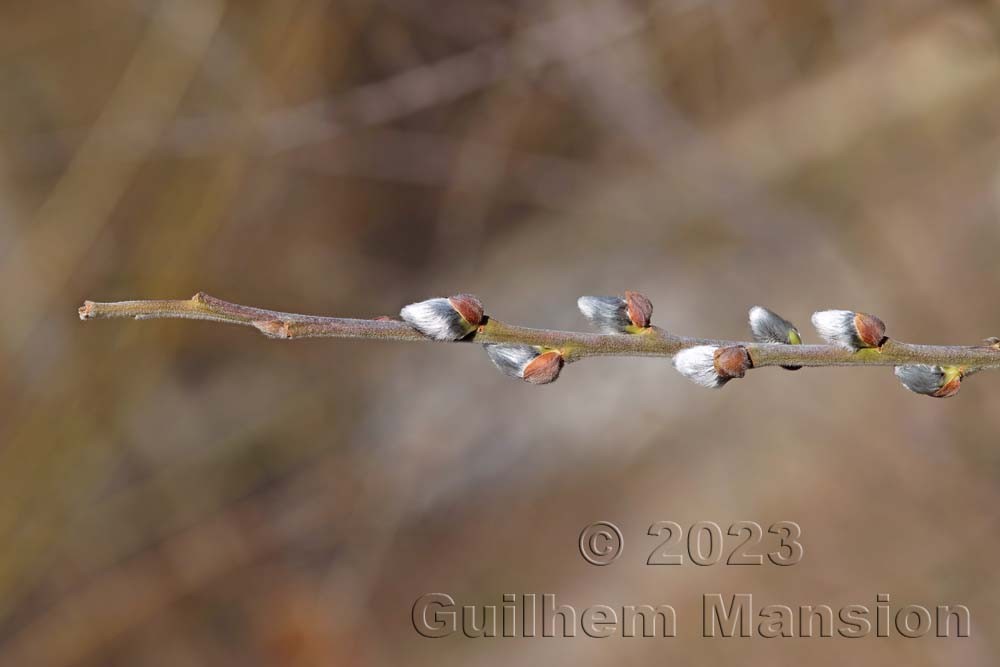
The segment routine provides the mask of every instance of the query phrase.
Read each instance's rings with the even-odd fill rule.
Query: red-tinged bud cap
[[[538,385],[551,383],[557,379],[563,366],[563,358],[561,353],[556,350],[552,350],[539,355],[535,358],[524,367],[522,378],[532,384]]]
[[[284,339],[291,338],[291,334],[287,322],[280,320],[268,320],[264,321],[257,321],[253,322],[253,326],[266,336],[273,338],[279,338]]]
[[[469,294],[461,294],[449,297],[449,301],[454,309],[473,327],[478,327],[482,321],[484,311],[483,306],[479,299],[473,295]]]
[[[752,362],[748,352],[744,346],[731,346],[717,349],[714,356],[714,363],[716,372],[722,380],[727,380],[737,378],[743,378],[747,370],[752,368]]]
[[[873,348],[878,348],[882,346],[886,339],[885,333],[886,329],[885,325],[878,317],[863,313],[856,313],[854,320],[854,325],[856,329],[858,338],[865,346]]]
[[[646,328],[650,326],[651,318],[653,310],[653,306],[651,302],[647,297],[640,293],[626,290],[625,295],[628,316],[634,326],[641,328]]]
[[[961,388],[962,376],[960,375],[953,378],[942,386],[941,388],[932,394],[933,397],[944,398],[952,397],[958,394]]]

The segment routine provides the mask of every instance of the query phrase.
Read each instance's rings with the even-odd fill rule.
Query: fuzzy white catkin
[[[818,334],[826,341],[831,344],[840,346],[852,350],[857,348],[857,334],[854,323],[855,313],[847,310],[827,310],[813,313],[811,320]]]
[[[760,306],[753,306],[749,312],[749,323],[752,331],[756,334],[759,330],[762,331],[766,329],[770,322],[770,311]]]
[[[435,340],[444,341],[452,341],[461,339],[470,333],[471,327],[458,312],[447,298],[434,298],[405,306],[400,312],[402,319],[426,336]]]
[[[583,296],[578,299],[577,304],[580,311],[598,330],[607,333],[619,333],[624,332],[630,323],[626,300],[620,297]]]
[[[496,344],[486,344],[484,348],[492,362],[500,371],[509,376],[523,379],[525,367],[539,355],[537,349],[531,346]]]
[[[674,367],[684,376],[699,385],[710,388],[716,388],[721,386],[722,382],[715,368],[715,354],[718,348],[713,346],[695,346],[681,351],[676,354],[673,360]]]
[[[909,365],[905,366],[897,366],[893,371],[905,388],[915,393],[927,395],[931,395],[940,390],[945,381],[945,374],[941,366],[921,365]]]
[[[776,343],[789,344],[789,332],[798,330],[792,324],[772,311],[759,306],[754,306],[750,309],[748,318],[751,331],[756,342],[765,343]]]

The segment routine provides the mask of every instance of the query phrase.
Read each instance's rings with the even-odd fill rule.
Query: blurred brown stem
[[[486,317],[482,324],[462,342],[541,346],[560,350],[567,362],[593,356],[635,356],[670,357],[683,349],[699,345],[726,346],[740,345],[748,350],[754,367],[795,365],[802,366],[891,366],[918,364],[975,368],[1000,368],[1000,351],[997,344],[976,346],[939,346],[917,345],[889,340],[879,349],[850,350],[831,345],[786,345],[681,337],[654,326],[639,334],[597,334],[529,328],[508,324]],[[235,304],[199,292],[189,300],[147,300],[106,303],[86,301],[79,311],[80,319],[128,318],[141,319],[178,318],[206,320],[254,327],[268,337],[287,339],[327,337],[425,342],[430,340],[401,320],[389,318],[359,319],[294,314]]]

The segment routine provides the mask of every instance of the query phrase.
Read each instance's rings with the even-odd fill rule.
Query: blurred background
[[[987,372],[967,382],[959,399],[937,402],[903,391],[888,369],[761,370],[717,393],[696,388],[662,360],[602,359],[573,364],[555,385],[534,388],[500,375],[476,347],[320,340],[277,342],[246,329],[196,322],[77,321],[83,299],[185,298],[200,290],[232,301],[297,312],[375,317],[426,297],[471,290],[499,319],[531,326],[583,329],[575,297],[637,289],[654,300],[654,323],[691,336],[745,337],[747,307],[760,302],[807,328],[811,311],[831,307],[874,311],[905,341],[973,344],[1000,331],[1000,7],[994,3],[933,0],[714,0],[505,2],[498,0],[71,0],[0,3],[0,461],[0,665],[279,665],[722,664],[989,665],[1000,650],[998,551],[1000,379]],[[423,639],[410,625],[412,603],[428,592],[448,592],[461,604],[501,604],[502,593],[550,593],[575,606],[672,603],[679,616],[677,639]],[[874,605],[876,593],[890,593],[894,604],[966,604],[973,614],[969,639],[704,639],[699,636],[702,594],[754,593],[759,603]],[[659,540],[645,535],[653,521],[744,521],[800,523],[806,555],[796,567],[650,567],[643,564]],[[593,568],[577,553],[579,530],[599,518],[619,523],[626,552],[610,567]]]

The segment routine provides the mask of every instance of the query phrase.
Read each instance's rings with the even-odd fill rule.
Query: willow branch
[[[505,323],[493,318],[485,318],[461,343],[524,345],[559,350],[566,362],[597,356],[670,357],[685,349],[700,346],[726,347],[739,346],[747,350],[753,367],[784,366],[824,367],[829,366],[896,366],[918,364],[975,368],[1000,368],[1000,350],[996,344],[969,346],[936,346],[912,344],[888,339],[878,348],[852,350],[834,345],[794,345],[683,337],[652,326],[633,334],[597,334],[522,327]],[[332,338],[424,342],[431,340],[402,320],[391,318],[361,319],[294,314],[231,303],[200,292],[188,300],[148,300],[105,303],[86,301],[79,311],[82,320],[115,318],[148,319],[177,318],[203,320],[254,327],[268,337],[281,339]]]

